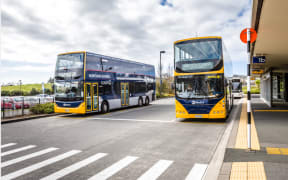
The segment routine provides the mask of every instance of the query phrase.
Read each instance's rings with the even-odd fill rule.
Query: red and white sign
[[[243,30],[242,31],[240,35],[240,38],[243,43],[247,43],[247,34],[248,28],[247,28]],[[250,41],[251,43],[255,41],[257,37],[257,33],[253,28],[249,28],[250,30]]]

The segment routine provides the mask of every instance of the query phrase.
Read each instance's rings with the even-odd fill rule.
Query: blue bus
[[[218,119],[225,119],[232,108],[233,102],[231,86],[232,72],[232,63],[223,42],[222,38],[217,36],[209,37],[199,37],[179,40],[174,43],[174,59],[175,73],[174,71],[176,106],[176,118],[195,118]]]
[[[55,80],[54,84],[55,100],[54,108],[56,113],[73,113],[84,114],[88,112],[99,112],[106,113],[113,109],[124,108],[130,106],[137,106],[147,105],[155,99],[155,66],[142,63],[107,56],[84,51],[72,52],[60,54],[58,55],[55,72]]]

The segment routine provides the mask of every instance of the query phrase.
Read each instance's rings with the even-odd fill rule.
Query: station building
[[[256,30],[257,34],[257,38],[255,42],[251,44],[251,57],[256,56],[265,56],[265,63],[257,63],[253,64],[253,58],[250,59],[251,66],[252,72],[252,76],[256,76],[260,77],[261,81],[261,89],[260,96],[264,101],[267,104],[271,107],[274,106],[283,106],[288,107],[288,0],[253,0],[252,19],[252,23],[251,27]]]

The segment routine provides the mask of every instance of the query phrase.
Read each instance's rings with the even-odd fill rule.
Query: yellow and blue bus
[[[190,118],[225,119],[228,115],[233,105],[233,101],[231,87],[231,79],[233,75],[232,70],[232,63],[224,45],[221,37],[199,37],[180,40],[174,42],[174,62],[175,70],[174,74],[175,84],[176,118]]]
[[[155,99],[155,66],[142,63],[106,56],[89,52],[82,51],[80,52],[72,52],[60,54],[58,55],[55,72],[54,92],[55,94],[55,113],[73,113],[84,114],[88,112],[99,112],[106,113],[112,109],[124,108],[130,106],[137,106],[148,105],[151,101]]]

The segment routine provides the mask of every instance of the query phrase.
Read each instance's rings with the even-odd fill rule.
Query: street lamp
[[[162,71],[161,58],[161,54],[164,54],[166,52],[164,51],[160,51],[160,94],[161,96],[162,88]]]

